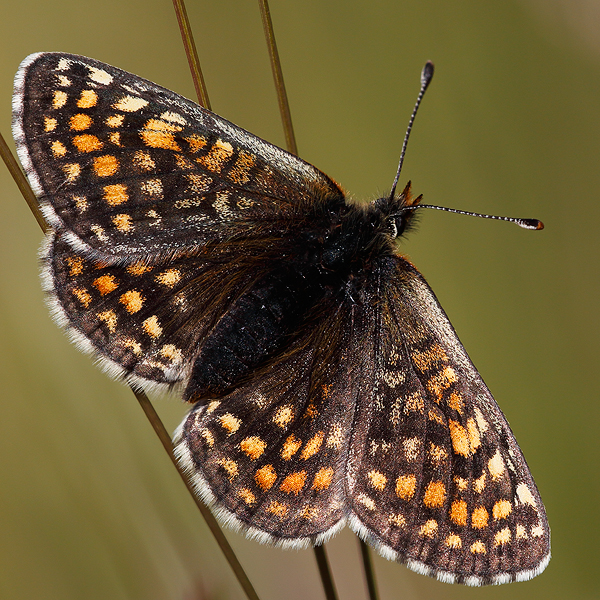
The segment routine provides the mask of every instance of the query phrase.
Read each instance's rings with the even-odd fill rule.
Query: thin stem
[[[327,600],[337,600],[338,598],[325,550],[324,545],[314,546],[314,553],[317,561],[319,572],[324,590],[325,594]]]
[[[39,208],[37,199],[28,182],[1,133],[0,134],[0,154],[4,162],[36,220],[38,224],[44,233],[49,229]]]
[[[363,540],[359,538],[359,541],[365,576],[370,600],[377,600],[379,599],[371,557],[369,548]]]
[[[297,146],[293,128],[290,109],[284,82],[280,59],[276,44],[269,6],[267,0],[259,0],[259,6],[269,53],[274,80],[277,94],[280,113],[286,141],[286,147],[288,151],[296,155],[298,154]]]
[[[187,13],[185,6],[184,0],[173,0],[173,3],[179,26],[183,43],[188,61],[198,101],[200,105],[209,110],[211,107],[195,44]]]

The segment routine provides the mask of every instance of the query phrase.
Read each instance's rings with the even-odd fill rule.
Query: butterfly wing
[[[247,132],[194,103],[162,87],[95,60],[69,54],[43,53],[31,55],[22,63],[16,77],[13,101],[13,132],[19,156],[47,221],[79,252],[108,263],[157,262],[167,257],[197,251],[208,243],[243,238],[260,239],[273,234],[274,222],[305,214],[307,209],[320,204],[343,203],[343,195],[336,184],[313,166]]]
[[[440,305],[422,276],[405,260],[397,258],[379,272],[381,295],[374,326],[377,346],[355,415],[348,470],[350,526],[386,557],[404,562],[412,569],[446,581],[478,585],[528,579],[543,571],[550,558],[549,530],[543,504],[523,456],[503,414],[468,357]]]
[[[193,481],[197,492],[225,523],[242,529],[252,537],[282,546],[298,547],[323,541],[345,524],[346,508],[345,469],[348,460],[349,438],[356,396],[356,384],[361,376],[352,373],[358,364],[347,351],[355,347],[348,344],[355,331],[347,326],[351,313],[346,305],[332,305],[327,318],[314,323],[297,336],[288,349],[244,384],[222,399],[194,407],[176,432],[174,441],[176,454]]]
[[[351,527],[387,558],[399,560],[414,570],[448,581],[477,585],[527,579],[542,571],[549,559],[549,530],[539,494],[508,424],[463,349],[431,290],[415,269],[401,258],[384,258],[375,266],[362,292],[338,300],[329,315],[294,342],[288,353],[226,398],[193,408],[178,430],[174,440],[178,457],[193,479],[197,492],[223,520],[262,540],[286,546],[320,543],[348,521]]]

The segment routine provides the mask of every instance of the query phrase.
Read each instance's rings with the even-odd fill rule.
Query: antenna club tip
[[[422,71],[421,78],[422,85],[424,86],[428,85],[432,78],[434,73],[434,63],[431,61],[427,61]]]
[[[518,222],[519,225],[524,228],[534,230],[541,230],[545,228],[543,222],[537,219],[520,219]]]

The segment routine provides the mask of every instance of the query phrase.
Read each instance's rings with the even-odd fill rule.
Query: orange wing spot
[[[305,417],[311,418],[311,419],[315,417],[319,414],[313,401],[311,400],[308,405],[304,414]]]
[[[342,428],[339,424],[335,424],[330,426],[330,432],[327,438],[326,445],[329,448],[340,449],[342,445],[344,437]]]
[[[450,419],[448,422],[454,453],[467,457],[473,453],[471,442],[468,431],[458,422]]]
[[[400,513],[396,513],[398,514],[391,513],[388,518],[388,522],[393,526],[398,527],[400,528],[405,526],[406,524],[406,518]]]
[[[67,257],[65,261],[70,268],[69,275],[72,277],[77,276],[83,273],[84,269],[84,262],[83,257],[77,256],[75,257]]]
[[[435,344],[423,352],[417,351],[411,354],[412,361],[421,372],[424,372],[431,368],[431,366],[440,362],[447,361],[448,357],[443,349],[439,345]]]
[[[398,497],[404,500],[410,500],[413,496],[415,491],[416,483],[416,476],[414,475],[399,476],[396,481],[396,486],[395,490]]]
[[[246,504],[251,505],[256,503],[256,498],[254,494],[248,489],[247,488],[243,488],[239,490],[238,491],[238,495]]]
[[[281,453],[281,457],[285,460],[290,460],[293,455],[299,450],[302,445],[302,441],[296,438],[294,434],[292,434],[284,441]]]
[[[279,517],[284,517],[288,511],[288,507],[286,504],[275,501],[272,501],[269,505],[267,509],[268,512],[275,515]]]
[[[90,229],[98,239],[104,242],[108,242],[108,237],[105,235],[104,230],[100,225],[95,224],[90,226]],[[97,264],[95,268],[103,268]]]
[[[456,476],[453,479],[453,480],[459,490],[460,491],[464,491],[466,490],[468,486],[468,482],[466,479]]]
[[[123,340],[123,346],[132,350],[134,354],[138,356],[141,354],[142,350],[142,346],[135,340],[131,338],[130,338]]]
[[[480,409],[476,407],[474,410],[475,414],[476,421],[480,432],[485,433],[489,428],[488,422],[487,422]]]
[[[238,158],[227,174],[228,177],[235,183],[241,185],[246,183],[250,180],[249,173],[255,162],[254,157],[250,154],[244,151],[240,151]]]
[[[437,508],[443,506],[446,496],[446,488],[442,481],[433,481],[428,484],[424,494],[423,502],[426,507],[431,508]]]
[[[120,133],[121,132],[110,132],[108,138],[109,136],[109,140],[112,144],[117,146],[121,146]]]
[[[493,480],[495,481],[501,478],[505,471],[505,466],[503,458],[500,454],[499,450],[497,450],[493,457],[488,461],[488,469]]]
[[[454,500],[451,506],[450,513],[450,519],[457,525],[462,526],[466,526],[467,522],[468,512],[467,507],[467,503],[463,500]]]
[[[464,408],[464,402],[461,395],[456,392],[452,392],[447,402],[448,407],[457,411],[461,415]]]
[[[103,146],[102,142],[94,135],[88,134],[76,135],[78,136],[73,137],[72,142],[78,150],[79,152],[86,153],[101,150]]]
[[[301,453],[300,457],[305,460],[306,460],[316,454],[317,454],[320,449],[324,439],[324,432],[319,432],[312,438],[306,442],[306,444]]]
[[[99,156],[94,158],[93,164],[93,168],[97,176],[102,177],[112,176],[117,172],[119,165],[117,158],[114,156],[108,155],[103,156]]]
[[[79,177],[81,172],[81,168],[79,164],[75,163],[71,163],[63,166],[62,168],[67,178],[67,183],[72,183]]]
[[[135,152],[132,161],[133,165],[140,171],[147,172],[154,170],[156,167],[155,161],[152,158],[148,152],[139,150]]]
[[[148,105],[148,101],[140,97],[128,95],[126,95],[112,105],[115,110],[119,110],[125,112],[136,112]]]
[[[328,489],[332,481],[334,473],[334,469],[330,467],[319,469],[314,477],[313,482],[311,489],[319,491],[323,490]]]
[[[431,460],[434,464],[438,465],[448,458],[448,453],[443,447],[430,443],[429,456]]]
[[[516,531],[516,538],[519,539],[527,539],[528,535],[524,526],[519,524],[517,524]]]
[[[238,431],[242,423],[241,419],[236,417],[230,413],[226,413],[221,416],[219,420],[221,425],[230,435]]]
[[[214,400],[207,405],[206,412],[206,414],[210,414],[216,410],[221,403],[220,401]]]
[[[404,413],[408,414],[411,412],[417,412],[421,414],[424,412],[424,400],[419,392],[415,392],[406,397],[404,404]]]
[[[312,506],[309,505],[305,506],[300,514],[301,517],[308,520],[316,521],[319,515],[319,508]]]
[[[246,438],[240,442],[240,447],[243,452],[253,460],[258,459],[264,452],[266,448],[267,444],[260,437],[256,436],[251,436]]]
[[[207,145],[207,139],[197,134],[194,134],[190,136],[183,139],[188,142],[189,146],[189,152],[196,153]]]
[[[104,199],[108,205],[112,206],[116,206],[126,202],[129,198],[127,191],[127,186],[123,184],[114,184],[112,185],[108,185],[103,187],[104,193]]]
[[[213,447],[215,442],[214,443],[214,438],[212,434],[208,429],[204,428],[201,428],[199,432],[201,436],[205,441],[208,445],[209,447]]]
[[[150,147],[159,148],[176,151],[181,151],[175,139],[174,133],[182,130],[182,127],[167,123],[158,119],[149,119],[144,126],[144,129],[140,132],[140,136],[145,144]]]
[[[82,131],[89,128],[93,122],[91,117],[87,114],[79,113],[80,114],[73,115],[70,120],[70,129],[74,131]]]
[[[462,541],[460,537],[455,534],[451,534],[446,537],[445,542],[446,546],[447,546],[453,549],[460,549],[462,546]]]
[[[67,152],[66,148],[62,142],[58,141],[54,141],[50,146],[51,150],[55,157],[60,157],[64,156]]]
[[[231,481],[238,475],[239,471],[238,464],[234,460],[222,458],[219,462],[220,465],[226,472],[230,481]]]
[[[67,93],[61,90],[56,90],[53,95],[52,105],[54,109],[58,109],[62,108],[66,104],[68,97]]]
[[[79,99],[77,101],[77,106],[80,108],[91,108],[95,106],[97,102],[98,98],[97,93],[93,90],[83,90],[80,95]]]
[[[387,478],[384,474],[379,471],[371,470],[367,475],[370,485],[374,488],[380,491],[384,490],[387,483]]]
[[[444,391],[450,387],[454,383],[458,380],[456,373],[452,367],[446,366],[443,370],[439,371],[431,377],[427,383],[427,388],[435,398],[436,402],[440,402],[442,398]]]
[[[277,474],[274,468],[271,464],[268,464],[263,467],[257,470],[254,477],[257,484],[264,491],[268,491],[274,484],[277,478]]]
[[[148,272],[152,271],[153,267],[148,266],[141,263],[134,263],[133,265],[129,265],[126,269],[127,273],[128,273],[134,276],[140,276]]]
[[[418,460],[421,447],[421,442],[418,438],[414,437],[414,438],[405,439],[403,442],[403,447],[404,451],[407,461],[411,462],[417,460]]]
[[[420,528],[419,533],[421,536],[428,537],[434,537],[438,530],[438,524],[436,520],[430,519]]]
[[[128,233],[133,230],[133,226],[131,222],[131,217],[127,214],[117,214],[111,219],[117,230],[123,233]]]
[[[231,144],[218,139],[206,155],[197,159],[197,161],[201,164],[208,170],[214,172],[220,172],[223,167],[225,162],[230,159],[233,154],[233,148]]]
[[[125,307],[127,311],[131,314],[135,313],[142,309],[144,301],[144,298],[141,293],[136,290],[131,290],[124,293],[119,299],[119,300]]]
[[[73,200],[77,209],[80,213],[82,213],[86,211],[88,207],[88,202],[86,197],[82,196],[73,196]]]
[[[85,288],[74,288],[71,293],[77,298],[84,308],[88,308],[92,301],[92,298]]]
[[[50,132],[55,130],[57,125],[57,119],[48,117],[44,117],[44,131],[46,132]]]
[[[511,542],[512,536],[510,529],[507,527],[497,532],[494,537],[494,546],[500,546],[505,545]]]
[[[181,280],[181,272],[177,269],[169,269],[165,271],[156,275],[155,279],[158,283],[167,287],[172,288]]]
[[[467,421],[467,431],[468,433],[471,452],[474,454],[481,445],[481,441],[479,431],[475,419],[469,418]]]
[[[185,176],[189,182],[189,189],[190,193],[195,194],[201,194],[209,190],[211,185],[213,181],[211,177],[203,174],[190,173]]]
[[[492,511],[493,517],[497,520],[506,518],[511,514],[512,510],[512,506],[510,502],[506,500],[498,500],[494,505]]]
[[[280,490],[286,493],[290,493],[299,494],[305,484],[307,475],[305,471],[298,471],[300,472],[295,472],[287,476],[282,483],[280,487]]]
[[[435,410],[433,408],[428,411],[428,419],[432,421],[434,421],[441,425],[445,425],[444,418],[443,414],[439,411]]]
[[[126,117],[123,115],[113,115],[108,117],[107,117],[105,121],[106,125],[111,128],[117,128],[122,126]]]
[[[176,152],[175,157],[176,164],[179,169],[183,171],[191,171],[196,170],[196,167],[193,162],[192,162],[182,155]]]
[[[285,428],[288,424],[292,422],[294,415],[294,410],[292,405],[288,404],[289,405],[284,405],[278,408],[272,418],[272,420],[278,427]]]
[[[183,354],[181,350],[172,344],[166,344],[161,348],[160,353],[162,357],[168,360],[173,363],[179,363],[183,362]]]
[[[488,523],[489,515],[486,509],[481,506],[474,509],[471,519],[473,528],[480,529],[487,527]]]
[[[117,318],[115,313],[111,310],[102,312],[97,315],[99,320],[105,323],[110,333],[115,333],[117,326]]]
[[[142,326],[147,335],[155,339],[159,337],[162,333],[162,328],[159,323],[157,316],[155,314],[143,321]]]
[[[482,493],[485,488],[486,484],[486,474],[484,471],[481,476],[477,479],[473,481],[473,488],[476,493]]]
[[[482,542],[478,540],[471,545],[470,549],[471,553],[476,554],[485,554],[486,550],[485,546]]]
[[[93,286],[97,288],[101,295],[103,296],[113,291],[118,288],[119,283],[117,279],[112,275],[108,274],[97,278],[93,282]]]

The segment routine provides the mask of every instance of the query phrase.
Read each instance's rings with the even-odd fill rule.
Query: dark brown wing
[[[107,263],[158,262],[166,257],[195,251],[208,243],[244,237],[260,238],[273,229],[273,222],[301,215],[310,207],[343,202],[343,196],[338,186],[313,166],[234,125],[190,101],[155,84],[95,60],[69,54],[43,53],[29,56],[17,72],[13,102],[13,132],[19,156],[48,223],[77,251]]]
[[[418,572],[435,576],[443,581],[479,585],[529,579],[543,570],[550,558],[549,529],[542,501],[524,458],[506,420],[468,356],[430,288],[414,267],[399,257],[380,273],[382,296],[375,315],[376,352],[355,415],[348,470],[350,526],[388,558],[399,560]]]

